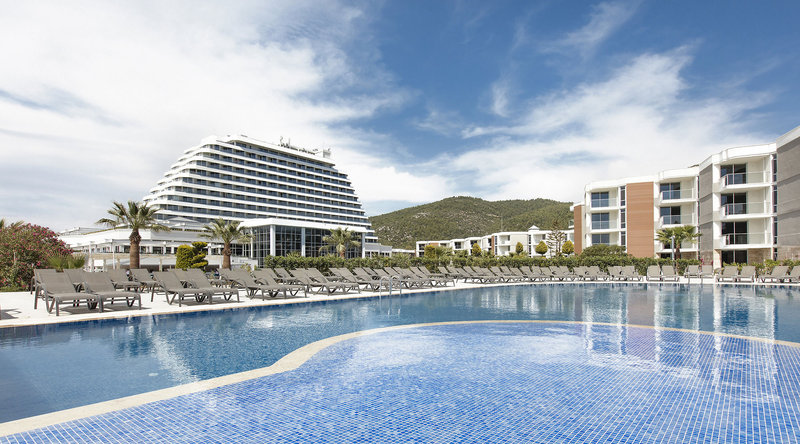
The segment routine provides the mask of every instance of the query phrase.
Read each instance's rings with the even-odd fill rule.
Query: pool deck
[[[103,319],[126,318],[134,316],[145,316],[199,311],[232,309],[244,307],[265,306],[378,297],[379,293],[370,291],[352,292],[345,294],[339,293],[331,295],[311,293],[306,297],[281,297],[261,299],[260,295],[250,298],[244,290],[240,290],[240,302],[215,300],[212,306],[205,302],[199,303],[192,300],[184,301],[180,308],[176,302],[172,304],[167,303],[163,293],[156,293],[152,303],[148,293],[142,293],[142,310],[136,306],[128,308],[124,302],[106,306],[103,314],[96,310],[90,310],[84,305],[77,308],[62,304],[60,316],[47,312],[43,303],[40,299],[37,310],[33,307],[34,297],[29,291],[0,293],[0,327],[26,326]],[[612,281],[564,281],[542,282],[517,282],[490,284],[482,284],[458,282],[453,286],[428,288],[402,289],[403,294],[421,293],[435,291],[449,291],[466,288],[489,287],[516,285],[550,285],[555,284],[578,285],[658,285],[667,286],[679,284],[701,285],[698,279],[688,280],[681,277],[678,282],[638,281],[628,282]],[[716,282],[712,279],[703,279],[702,284],[708,286],[714,285],[727,286],[800,288],[800,284],[770,283],[744,283]],[[392,294],[398,294],[395,289]],[[383,290],[382,295],[388,295]]]

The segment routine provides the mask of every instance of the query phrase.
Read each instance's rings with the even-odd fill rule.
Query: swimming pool
[[[509,320],[547,320],[653,326],[800,342],[800,304],[793,299],[794,290],[782,288],[742,287],[691,287],[680,285],[555,285],[539,286],[511,286],[447,291],[360,300],[322,302],[283,307],[262,307],[135,318],[0,329],[0,422],[7,421],[268,366],[302,345],[341,334],[389,326],[454,321]],[[652,341],[637,346],[651,351],[633,351],[606,341],[597,341],[597,348],[611,347],[614,356],[652,355],[660,345]],[[698,362],[690,359],[684,367],[690,368]]]

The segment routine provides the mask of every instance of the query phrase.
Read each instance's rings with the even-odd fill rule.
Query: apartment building
[[[697,165],[683,169],[663,171],[653,175],[594,182],[585,187],[583,201],[573,205],[577,253],[590,245],[603,244],[625,246],[628,253],[638,257],[662,256],[667,257],[673,254],[672,245],[656,242],[656,232],[663,228],[687,225],[694,226],[701,235],[698,241],[685,243],[679,247],[681,257],[699,258],[705,263],[719,266],[725,263],[759,262],[769,258],[783,259],[797,257],[800,252],[800,202],[796,197],[800,189],[800,129],[794,129],[773,143],[761,145],[729,148],[708,157]]]
[[[551,230],[544,230],[534,225],[526,231],[506,231],[489,234],[489,235],[447,240],[429,240],[417,241],[415,250],[418,257],[423,256],[424,250],[427,245],[443,246],[451,249],[455,252],[463,251],[470,255],[474,244],[478,244],[482,251],[491,251],[497,256],[506,256],[516,252],[517,243],[521,243],[526,254],[533,256],[541,256],[535,253],[535,248],[541,241],[545,241]],[[574,233],[573,229],[561,230],[566,236],[566,240],[574,241]],[[543,256],[548,257],[553,255],[554,251],[549,251]]]

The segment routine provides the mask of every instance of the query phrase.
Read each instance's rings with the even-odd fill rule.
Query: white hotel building
[[[761,262],[765,259],[797,258],[800,250],[800,202],[797,197],[800,190],[800,126],[771,144],[730,148],[708,157],[699,164],[685,169],[663,171],[654,175],[593,182],[585,186],[583,202],[573,205],[576,239],[576,253],[591,245],[604,244],[625,246],[628,252],[636,257],[670,256],[672,248],[655,241],[656,231],[663,228],[687,225],[694,226],[701,236],[697,242],[680,245],[681,256],[700,259],[717,267],[725,263]]]
[[[304,256],[319,256],[323,237],[335,228],[346,228],[355,233],[362,246],[346,252],[349,258],[391,254],[391,248],[379,244],[347,175],[336,168],[329,150],[308,150],[285,143],[271,144],[244,136],[211,137],[202,140],[201,144],[186,150],[142,200],[159,210],[157,217],[168,226],[183,227],[183,231],[152,233],[143,233],[142,253],[156,255],[173,253],[178,245],[198,239],[203,226],[214,219],[238,220],[253,233],[253,240],[247,244],[234,246],[235,255],[260,264],[264,257],[294,253]],[[62,238],[75,249],[87,251],[94,249],[101,252],[120,253],[125,251],[127,240],[125,230],[99,230],[75,229],[62,233]]]
[[[541,241],[545,241],[551,230],[543,230],[534,225],[526,231],[516,232],[500,232],[482,236],[470,237],[461,239],[416,241],[416,255],[419,257],[423,256],[424,250],[427,245],[443,246],[451,249],[455,252],[464,251],[471,255],[472,246],[476,244],[484,251],[491,251],[497,256],[507,256],[515,252],[517,243],[522,243],[525,253],[531,256],[542,256],[535,253],[535,248]],[[573,229],[561,230],[566,236],[566,240],[574,241],[574,234]],[[549,251],[543,257],[550,257],[555,252]]]

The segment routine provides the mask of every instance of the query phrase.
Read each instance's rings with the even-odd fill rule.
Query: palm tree
[[[4,218],[0,218],[0,230],[7,228],[17,228],[23,225],[24,222],[20,220],[12,223],[8,224]]]
[[[243,231],[243,227],[240,227],[240,221],[229,221],[219,218],[204,227],[205,231],[201,236],[210,239],[218,239],[222,241],[224,245],[223,250],[223,258],[222,269],[231,269],[230,259],[231,257],[231,244],[234,242],[245,242],[250,240],[251,236]]]
[[[695,227],[691,225],[687,225],[683,226],[659,229],[656,233],[656,240],[665,245],[670,244],[674,236],[675,248],[675,254],[676,258],[680,258],[680,245],[684,242],[694,243],[701,235],[701,233],[695,233]]]
[[[322,239],[327,245],[320,247],[320,252],[326,251],[332,248],[338,253],[341,258],[345,258],[347,249],[352,248],[360,247],[361,243],[353,239],[353,232],[351,232],[346,228],[333,228],[329,236],[324,236]]]
[[[150,207],[145,203],[140,203],[133,201],[128,201],[127,206],[119,202],[113,201],[113,208],[107,211],[114,218],[102,218],[95,223],[110,226],[114,228],[122,227],[131,229],[131,233],[129,237],[130,245],[130,269],[139,268],[140,260],[139,261],[141,236],[138,230],[145,229],[149,229],[153,231],[168,231],[169,228],[157,222],[155,215],[158,209]]]

